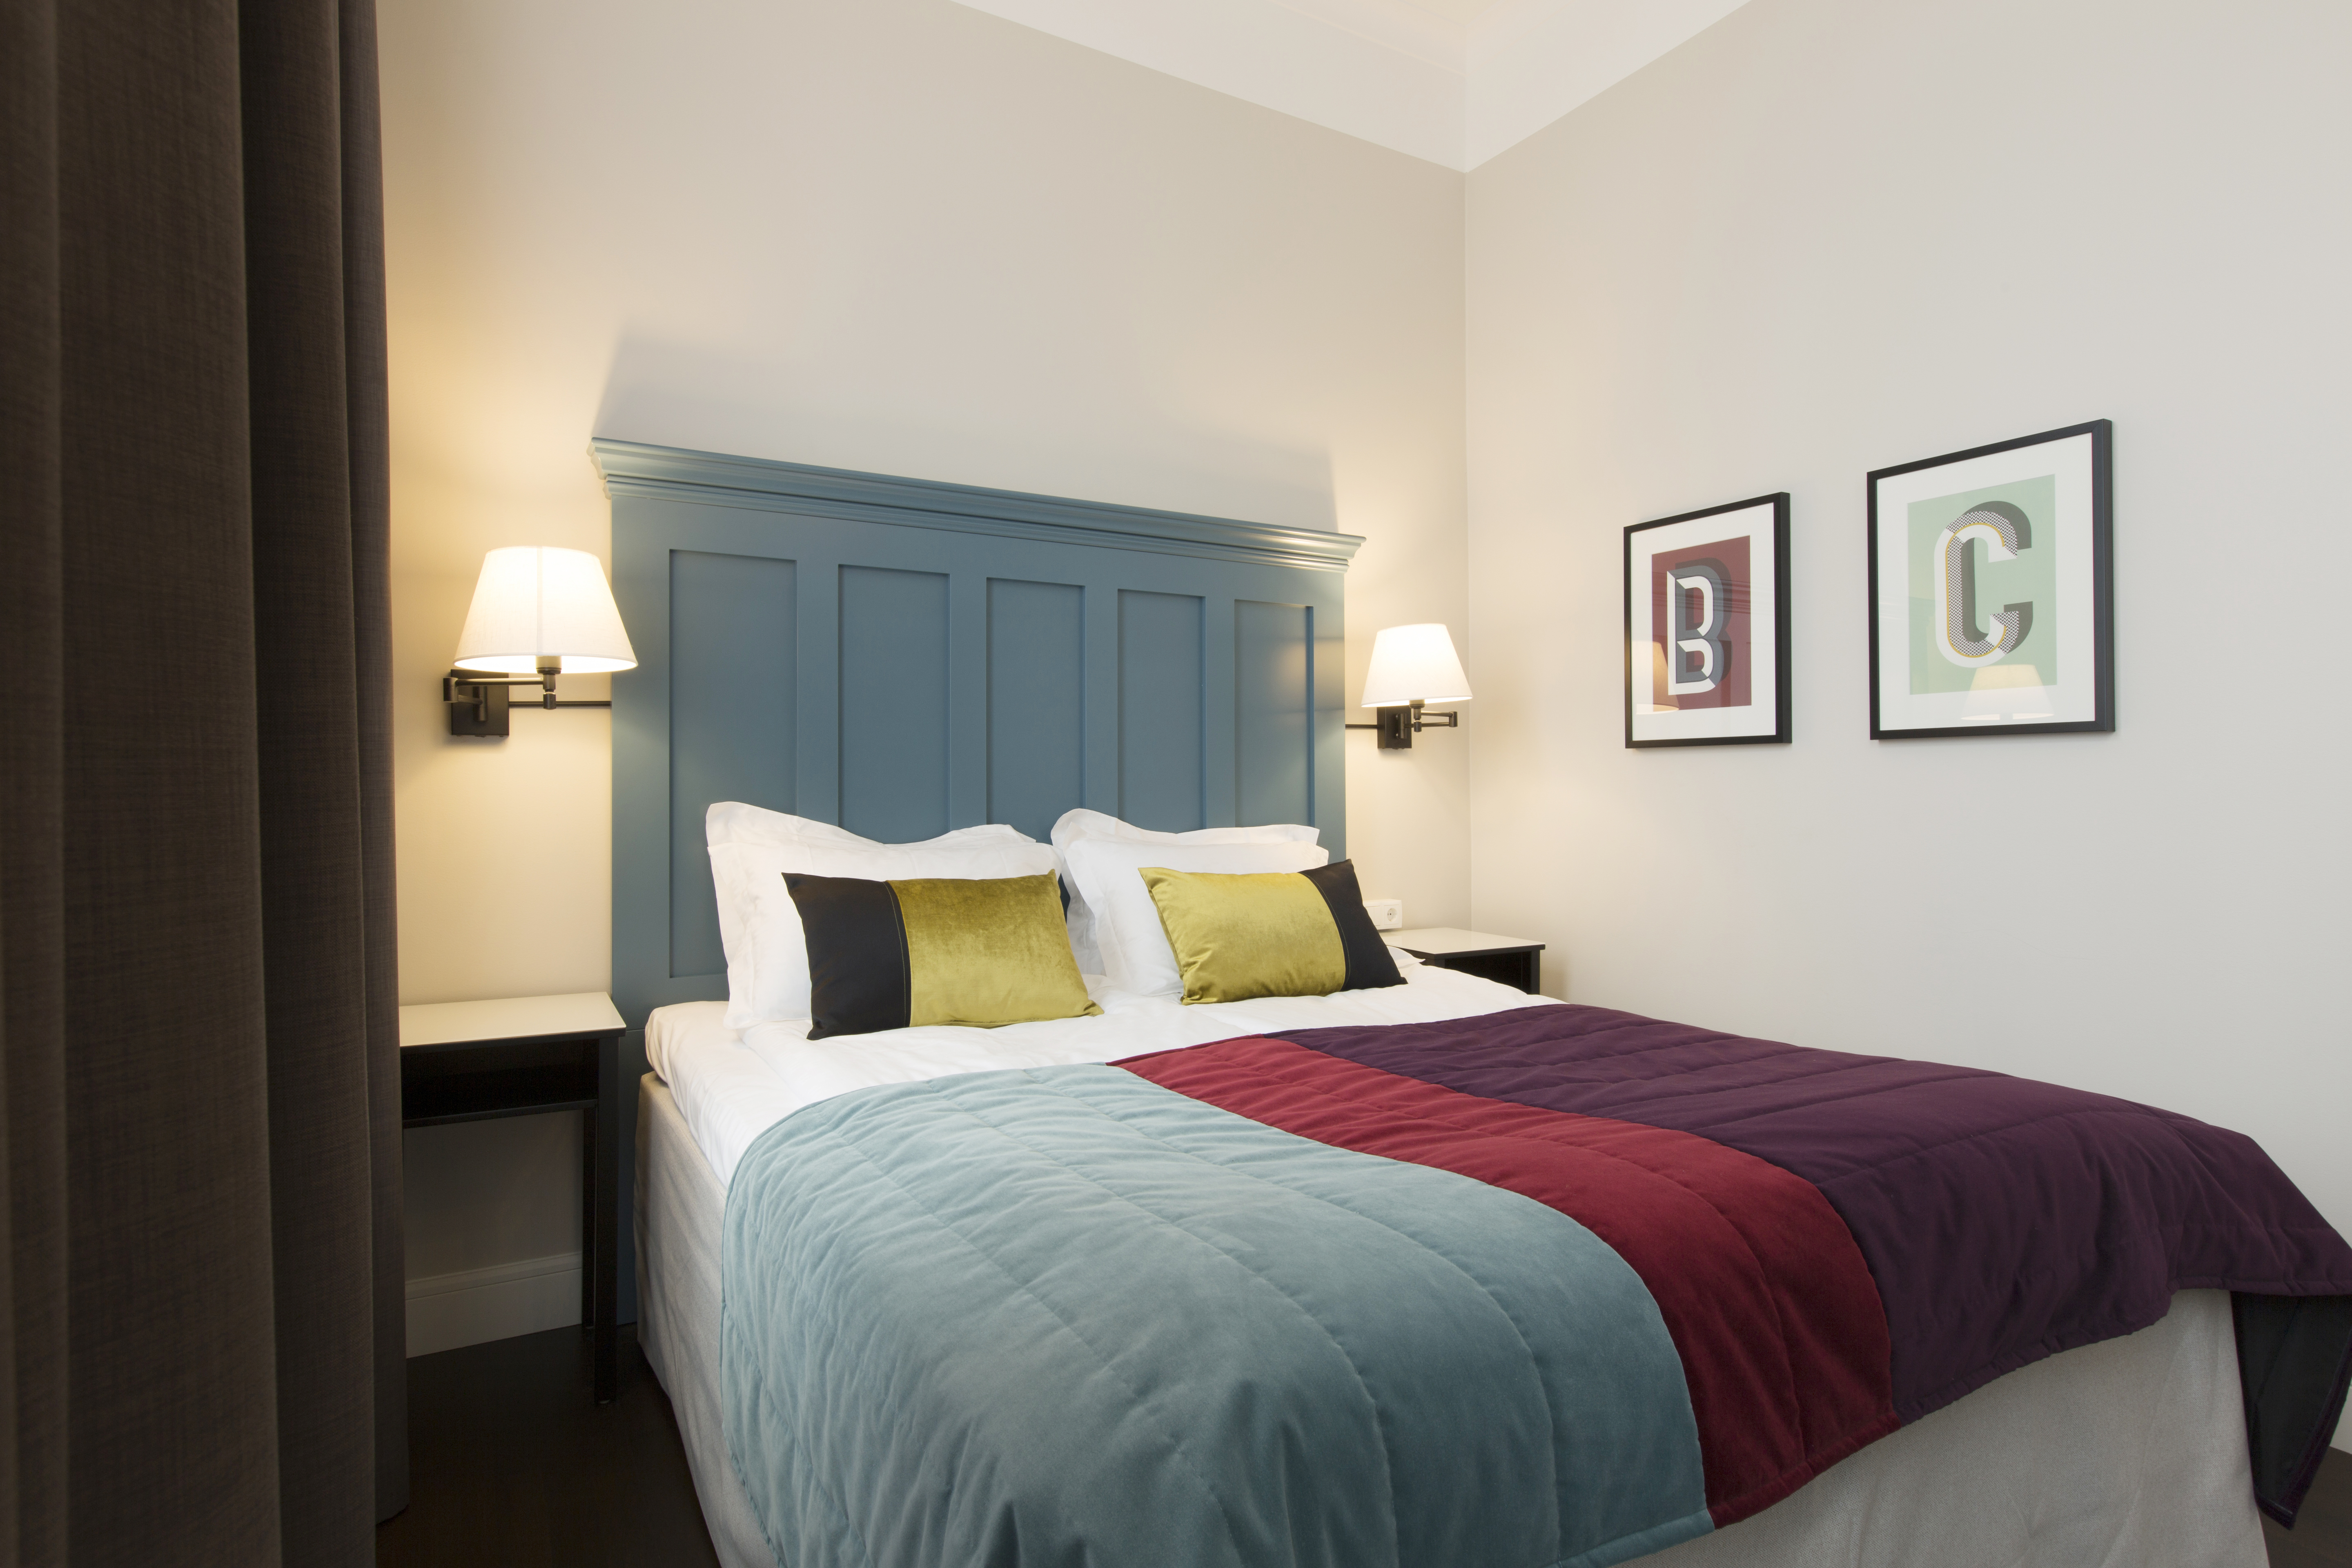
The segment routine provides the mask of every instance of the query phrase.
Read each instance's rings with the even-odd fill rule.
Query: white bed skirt
[[[2263,1568],[2268,1558],[2251,1491],[2229,1300],[2223,1291],[2182,1292],[2162,1322],[2127,1338],[2071,1351],[2017,1372],[1860,1451],[1775,1507],[1724,1530],[1637,1561],[1647,1568]],[[716,1553],[727,1568],[777,1568],[724,1444],[719,1390],[719,1244],[725,1190],[692,1137],[667,1086],[650,1073],[642,1080],[635,1200],[640,1344],[671,1400]]]

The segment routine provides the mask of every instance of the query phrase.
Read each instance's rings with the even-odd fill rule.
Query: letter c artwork
[[[1976,543],[1981,543],[1986,561],[2009,561],[2032,545],[2031,523],[2023,510],[2007,502],[1990,501],[1971,508],[1941,532],[1933,549],[1934,597],[1941,611],[1937,641],[1945,658],[1963,668],[1979,668],[1997,663],[2017,650],[2030,633],[2033,616],[2031,601],[2011,603],[1989,617],[1990,625],[1980,629],[1979,620]]]

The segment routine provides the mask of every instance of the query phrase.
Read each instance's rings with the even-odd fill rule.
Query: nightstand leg
[[[594,1286],[598,1236],[596,1221],[597,1113],[593,1108],[580,1113],[581,1181],[580,1247],[581,1261],[580,1321],[584,1331],[593,1331],[594,1321]]]
[[[614,1399],[617,1381],[617,1266],[618,1190],[621,1117],[619,1058],[620,1036],[612,1034],[598,1041],[598,1096],[595,1109],[593,1358],[596,1403],[602,1405]]]

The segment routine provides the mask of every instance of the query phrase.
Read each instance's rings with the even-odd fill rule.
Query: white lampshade
[[[541,657],[560,657],[562,673],[602,673],[633,668],[637,663],[597,556],[586,552],[555,547],[516,546],[491,550],[486,557],[453,664],[458,668],[520,674],[534,673]]]
[[[1437,702],[1469,700],[1473,694],[1445,625],[1433,623],[1394,626],[1378,631],[1365,683],[1361,705],[1367,707],[1400,706],[1417,700]]]

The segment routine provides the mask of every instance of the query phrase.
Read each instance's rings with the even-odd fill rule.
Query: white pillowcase
[[[1320,830],[1302,824],[1211,828],[1174,833],[1142,828],[1100,812],[1077,807],[1062,815],[1050,832],[1067,900],[1066,921],[1075,954],[1083,973],[1108,973],[1094,910],[1069,868],[1068,847],[1083,837],[1129,843],[1173,845],[1316,844]],[[1174,870],[1190,868],[1166,862],[1148,861],[1143,864],[1169,864]]]
[[[864,848],[909,847],[884,845],[835,826],[739,802],[712,803],[706,810],[706,843],[765,843],[792,847],[810,840]],[[991,837],[1027,844],[1035,842],[1007,824],[988,824],[956,829],[921,845],[942,845]]]
[[[882,879],[935,878],[975,879],[1038,875],[1056,868],[1053,851],[1003,824],[964,828],[917,844],[893,845],[869,840],[835,826],[736,803],[716,803],[706,813],[706,826],[722,943],[727,956],[730,996],[724,1026],[739,1031],[762,1022],[807,1019],[811,1015],[805,939],[799,914],[782,879],[785,872]]]
[[[1227,874],[1301,871],[1327,865],[1329,853],[1315,844],[1297,841],[1223,844],[1137,842],[1081,837],[1062,848],[1073,891],[1073,910],[1081,895],[1091,908],[1104,973],[1116,989],[1143,995],[1180,995],[1182,980],[1156,906],[1139,873],[1144,867]]]

